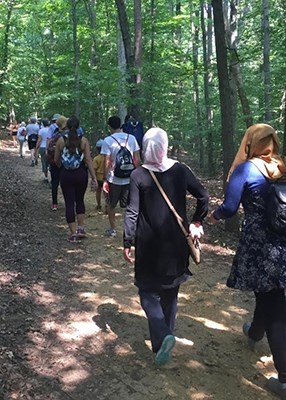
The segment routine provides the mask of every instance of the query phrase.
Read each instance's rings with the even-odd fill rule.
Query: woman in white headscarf
[[[171,351],[175,344],[174,332],[177,306],[177,298],[180,285],[191,277],[189,269],[189,248],[185,237],[175,217],[171,211],[151,176],[149,171],[153,171],[177,212],[181,217],[186,230],[190,230],[192,236],[200,238],[203,234],[202,223],[207,214],[208,204],[208,193],[196,178],[189,167],[167,157],[168,141],[167,133],[159,128],[152,128],[145,133],[143,140],[143,154],[144,164],[132,172],[130,182],[130,197],[125,216],[124,243],[124,257],[129,262],[133,262],[131,255],[131,246],[135,244],[135,284],[138,288],[142,307],[146,314],[148,320],[152,350],[156,354],[155,361],[158,366],[165,364],[171,358]],[[186,195],[187,191],[197,199],[197,204],[189,227],[186,209]]]
[[[245,322],[243,326],[243,333],[247,336],[249,345],[253,351],[256,343],[266,334],[273,357],[274,364],[278,374],[278,379],[270,378],[267,382],[267,387],[286,400],[286,301],[285,297],[286,279],[286,241],[279,235],[272,233],[267,224],[266,209],[269,193],[268,189],[271,182],[282,177],[286,172],[286,166],[283,158],[279,153],[279,142],[278,137],[273,127],[267,124],[255,124],[247,129],[229,172],[229,181],[223,203],[211,213],[211,222],[216,224],[219,220],[232,217],[237,211],[241,203],[244,210],[244,217],[239,242],[227,282],[227,286],[236,289],[254,291],[256,304],[252,322]]]

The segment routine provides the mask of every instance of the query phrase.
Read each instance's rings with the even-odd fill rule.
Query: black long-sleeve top
[[[135,283],[138,287],[146,289],[154,288],[171,287],[175,286],[186,280],[191,274],[188,268],[189,264],[189,248],[185,237],[174,216],[156,185],[147,169],[140,167],[131,174],[130,185],[130,197],[125,216],[124,241],[124,247],[128,248],[135,242]],[[189,223],[186,213],[186,197],[187,191],[197,199],[196,209],[190,220],[202,222],[207,215],[208,207],[208,193],[194,175],[190,168],[180,163],[175,163],[170,169],[164,172],[155,172],[156,176],[177,212],[183,219],[187,232]]]

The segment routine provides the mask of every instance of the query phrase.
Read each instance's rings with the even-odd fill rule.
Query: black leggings
[[[60,168],[58,168],[55,164],[51,164],[50,167],[51,180],[52,192],[52,204],[57,205],[58,203],[58,189],[60,181]]]
[[[265,293],[255,293],[256,303],[253,320],[249,333],[249,337],[256,341],[261,340],[266,332],[268,341],[272,354],[275,367],[278,373],[279,382],[286,383],[286,306],[284,289],[275,289]]]

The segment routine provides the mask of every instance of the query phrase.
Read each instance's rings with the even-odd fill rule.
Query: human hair
[[[66,142],[66,146],[70,154],[72,154],[76,153],[76,149],[80,149],[81,138],[79,137],[77,133],[77,129],[79,128],[79,121],[77,117],[75,116],[71,116],[67,121],[68,134]]]
[[[108,120],[108,124],[111,128],[115,130],[115,129],[119,129],[121,126],[121,119],[117,116],[111,116]]]
[[[48,127],[49,125],[49,119],[46,117],[42,119],[42,123],[44,127]]]

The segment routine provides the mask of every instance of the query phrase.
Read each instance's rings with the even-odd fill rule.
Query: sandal
[[[72,243],[74,243],[80,241],[80,238],[76,235],[78,234],[72,234],[72,235],[68,237],[68,241]]]

